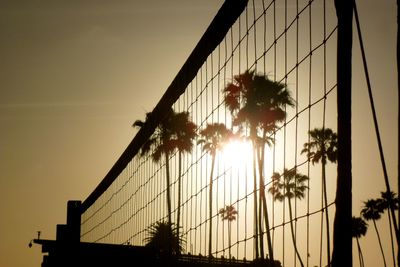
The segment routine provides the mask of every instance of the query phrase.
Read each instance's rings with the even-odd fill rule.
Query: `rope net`
[[[212,180],[212,206],[210,218],[210,175],[213,163],[212,156],[196,143],[200,137],[196,137],[191,151],[183,153],[180,161],[177,150],[170,154],[168,159],[170,180],[171,210],[171,220],[177,225],[177,215],[180,211],[180,232],[185,240],[183,246],[185,254],[209,256],[209,229],[212,224],[211,241],[211,255],[216,258],[220,257],[252,260],[256,258],[270,257],[267,234],[269,232],[274,258],[286,266],[328,266],[328,252],[332,242],[332,234],[329,243],[327,232],[332,233],[336,184],[336,165],[326,161],[326,178],[327,198],[325,203],[324,196],[321,161],[315,163],[303,152],[304,144],[313,140],[309,132],[316,128],[336,130],[336,37],[337,21],[333,1],[301,0],[250,0],[245,9],[230,29],[224,39],[208,57],[186,89],[172,107],[175,112],[188,112],[192,121],[196,124],[198,133],[212,123],[222,123],[234,132],[240,130],[226,104],[224,88],[235,82],[235,77],[249,71],[286,86],[294,102],[293,106],[287,105],[283,107],[287,117],[266,135],[271,141],[265,148],[262,172],[265,188],[266,210],[262,208],[259,163],[254,174],[253,147],[249,140],[234,141],[216,153]],[[168,221],[166,169],[166,160],[162,157],[158,163],[154,161],[151,152],[144,156],[137,154],[102,195],[82,215],[81,240],[85,242],[144,245],[148,227],[157,221]],[[303,198],[275,199],[271,193],[273,173],[279,173],[283,179],[285,169],[306,176]],[[222,220],[219,211],[230,204],[237,212],[235,220]],[[178,207],[179,166],[181,161],[181,199]],[[242,128],[242,136],[249,136],[251,129],[245,124]],[[269,231],[265,224],[266,211],[268,214]],[[327,211],[330,224],[328,230],[326,216]],[[291,190],[299,189],[296,184]]]

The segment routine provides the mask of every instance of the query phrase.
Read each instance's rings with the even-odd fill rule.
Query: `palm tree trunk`
[[[257,212],[258,212],[257,205],[257,188],[256,159],[256,153],[257,147],[255,142],[254,139],[252,143],[253,145],[253,167],[254,187],[254,234],[254,243],[255,255],[256,259],[259,258],[259,254],[258,235],[258,219]]]
[[[263,230],[263,226],[262,215],[263,217],[262,209],[262,205],[260,204],[258,207],[258,219],[259,235],[260,256],[261,259],[264,259],[264,249]],[[260,189],[259,202],[259,203],[262,203],[261,191]]]
[[[168,224],[171,229],[168,231],[169,239],[169,245],[167,251],[168,262],[169,261],[170,261],[172,254],[172,245],[173,247],[172,240],[172,225],[171,214],[172,216],[171,209],[171,205],[170,186],[170,180],[169,161],[169,153],[165,153],[166,170],[167,196],[167,209],[168,215],[167,213],[168,219]]]
[[[229,259],[231,259],[231,222],[232,221],[228,220],[228,241],[229,249],[228,247],[229,253]]]
[[[209,186],[209,228],[209,239],[208,254],[211,259],[212,253],[212,204],[213,180],[213,176],[215,161],[215,153],[213,153],[212,156],[212,160],[210,177]]]
[[[260,197],[262,201],[263,208],[264,214],[264,219],[266,231],[268,249],[269,257],[270,262],[273,263],[274,261],[273,251],[271,238],[269,222],[269,219],[267,206],[265,194],[265,183],[263,175],[263,164],[265,156],[265,146],[262,147],[261,160],[259,161],[260,187]],[[266,133],[264,130],[263,135],[263,140],[265,139]],[[260,221],[262,220],[260,217]],[[261,212],[260,215],[261,217]]]
[[[331,262],[331,258],[330,241],[330,231],[329,222],[328,203],[327,198],[326,179],[326,172],[325,168],[326,162],[326,156],[323,155],[322,161],[322,177],[323,191],[325,206],[326,229],[327,241],[327,258],[328,262],[327,266],[330,266]],[[323,153],[324,155],[325,151],[323,151]]]
[[[373,221],[373,222],[377,235],[380,248],[384,263],[384,265],[385,267],[387,266],[386,264],[386,260],[385,258],[383,249],[380,236],[378,229],[376,225],[376,222],[374,218]]]
[[[291,231],[292,241],[294,246],[295,252],[300,262],[301,266],[302,267],[304,267],[304,265],[300,255],[297,248],[296,241],[294,233],[293,220],[292,212],[292,208],[290,198],[288,198],[289,210],[290,223]]]
[[[167,210],[168,222],[170,226],[172,226],[171,213],[171,204],[170,187],[170,179],[169,162],[169,155],[167,152],[165,155],[166,168],[166,172],[167,194]]]
[[[263,195],[265,198],[265,188],[263,176],[263,154],[261,154],[261,160],[259,152],[263,153],[261,148],[261,151],[257,151],[258,162],[259,176],[260,177],[259,182],[260,193],[259,194],[259,203],[261,203],[262,203]],[[260,254],[261,259],[264,259],[264,242],[263,238],[262,221],[262,205],[260,204],[259,207],[259,216],[258,220],[259,228],[260,236],[259,234]]]
[[[181,206],[181,184],[182,160],[182,152],[179,151],[178,154],[178,192],[178,198],[177,217],[177,235],[179,238],[180,224]]]
[[[356,238],[358,250],[359,255],[360,267],[364,267],[364,263],[363,256],[361,248],[359,241],[359,239],[357,236]]]
[[[321,236],[320,240],[319,255],[320,255],[319,260],[319,267],[322,267],[322,256],[323,240],[323,223],[324,217],[322,212],[321,214],[320,223],[321,227],[320,232],[320,238]],[[323,207],[323,195],[321,198],[322,205]],[[322,190],[323,192],[323,189]]]
[[[268,246],[269,258],[270,262],[274,262],[274,259],[272,246],[270,230],[269,220],[267,207],[265,195],[264,195],[262,203],[264,212],[264,221],[266,229],[267,242]],[[265,186],[263,190],[265,191]]]

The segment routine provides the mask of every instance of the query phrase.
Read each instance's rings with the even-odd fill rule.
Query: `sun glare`
[[[234,167],[240,168],[241,165],[244,165],[248,162],[252,160],[252,147],[250,143],[251,142],[244,141],[240,141],[236,140],[230,142],[226,144],[221,154],[222,158],[222,159],[225,163],[226,164],[231,166]]]

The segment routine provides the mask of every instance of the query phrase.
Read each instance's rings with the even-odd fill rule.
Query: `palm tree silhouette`
[[[265,144],[271,145],[272,140],[268,135],[275,131],[277,127],[277,123],[285,121],[286,116],[285,105],[294,106],[294,101],[290,95],[289,91],[284,84],[270,80],[264,75],[258,75],[248,70],[242,74],[235,76],[233,82],[228,84],[224,91],[225,95],[224,100],[233,117],[233,124],[241,129],[245,126],[249,128],[249,137],[253,146],[253,162],[254,184],[254,217],[255,247],[256,259],[261,254],[262,259],[264,254],[263,250],[262,215],[262,211],[264,214],[264,220],[266,231],[269,256],[273,262],[273,252],[270,231],[267,205],[265,195],[265,185],[263,173],[265,158]],[[258,164],[260,208],[257,215],[257,162]],[[258,230],[261,234],[259,235],[260,254],[258,247]]]
[[[145,142],[141,149],[141,155],[145,155],[149,153],[153,147],[154,149],[151,156],[157,164],[161,159],[162,155],[164,155],[166,168],[167,192],[167,201],[168,223],[172,225],[172,219],[170,183],[169,156],[174,153],[174,151],[178,150],[178,190],[177,225],[176,229],[179,237],[181,202],[181,176],[182,154],[185,152],[191,152],[193,145],[193,141],[196,136],[196,125],[190,121],[189,114],[188,112],[184,112],[176,113],[171,107],[163,121],[162,120],[149,140]],[[145,121],[138,120],[132,125],[136,127],[144,127]],[[150,112],[146,114],[146,119],[150,116]]]
[[[302,267],[304,267],[303,262],[297,248],[295,236],[294,231],[292,210],[292,206],[291,199],[295,198],[299,199],[303,199],[307,188],[306,183],[309,179],[308,176],[301,174],[296,172],[296,169],[284,169],[282,176],[278,172],[274,172],[272,178],[272,185],[268,190],[273,196],[274,200],[282,201],[286,198],[288,200],[289,210],[289,215],[291,231],[292,240],[295,250],[295,252],[299,260]]]
[[[167,208],[168,224],[172,226],[172,220],[171,218],[172,214],[171,207],[170,184],[169,157],[173,152],[175,148],[175,143],[172,137],[173,137],[172,120],[175,115],[175,113],[171,107],[164,118],[156,128],[152,136],[143,144],[141,148],[140,155],[142,156],[146,155],[150,153],[152,158],[155,163],[159,163],[163,155],[165,159],[166,171],[166,189],[167,194],[166,196]],[[142,128],[148,119],[151,115],[151,113],[146,113],[146,121],[136,120],[132,126]]]
[[[352,220],[352,237],[355,238],[356,238],[357,246],[359,255],[360,267],[364,267],[364,261],[362,252],[361,247],[359,242],[359,238],[366,235],[368,224],[360,217],[354,217],[353,215]]]
[[[208,252],[210,258],[212,255],[212,213],[212,203],[213,181],[214,169],[216,156],[217,152],[222,149],[223,145],[234,135],[224,124],[220,123],[214,123],[212,124],[207,124],[206,128],[200,131],[200,138],[197,143],[201,145],[203,150],[211,155],[212,160],[211,165],[211,169],[209,181],[209,237]]]
[[[226,205],[226,207],[219,210],[219,214],[220,214],[222,220],[227,220],[228,222],[228,237],[229,253],[229,257],[231,260],[231,225],[232,221],[236,220],[236,216],[238,213],[233,205]]]
[[[364,202],[364,206],[361,211],[361,214],[364,219],[368,221],[371,220],[373,221],[374,227],[377,234],[379,244],[381,252],[383,258],[384,266],[386,267],[386,261],[383,249],[379,232],[376,224],[376,220],[379,220],[381,217],[381,213],[383,213],[382,207],[379,205],[379,201],[374,199],[370,199]]]
[[[197,126],[190,119],[188,112],[181,112],[179,113],[175,113],[171,120],[171,124],[173,132],[173,137],[171,141],[173,145],[178,151],[178,194],[177,217],[177,231],[179,236],[180,225],[181,205],[181,199],[182,161],[182,157],[183,153],[191,153],[193,146],[193,142],[196,136],[196,130]]]
[[[308,158],[311,160],[312,164],[315,164],[321,162],[322,170],[322,182],[323,200],[322,206],[325,207],[326,230],[327,240],[327,252],[328,266],[331,263],[330,238],[329,216],[328,209],[326,181],[326,165],[328,161],[336,164],[337,158],[337,147],[338,145],[337,134],[329,128],[316,128],[310,131],[309,130],[310,141],[309,143],[305,143],[301,154],[306,153]]]
[[[388,191],[384,192],[381,192],[381,196],[378,200],[380,207],[383,211],[388,210],[388,217],[390,234],[392,250],[393,266],[395,266],[395,252],[393,235],[392,222],[393,219],[391,215],[391,213],[390,208],[391,204],[395,211],[399,209],[399,200],[395,193],[393,191],[387,192]]]
[[[168,222],[160,221],[154,223],[148,227],[147,232],[147,236],[144,240],[146,247],[150,247],[155,249],[162,255],[167,255],[167,257],[170,252],[173,255],[179,255],[183,251],[183,247],[185,240],[178,234],[178,230],[174,223],[170,224]]]

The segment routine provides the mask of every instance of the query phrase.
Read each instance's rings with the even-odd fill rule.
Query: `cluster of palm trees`
[[[364,266],[364,261],[362,252],[359,240],[362,236],[365,236],[367,231],[368,225],[366,221],[372,221],[374,226],[375,231],[377,235],[378,242],[383,261],[383,266],[387,267],[386,259],[384,253],[380,235],[376,222],[381,218],[383,213],[387,210],[390,233],[392,253],[393,266],[395,266],[396,259],[394,249],[393,231],[392,226],[393,219],[389,210],[390,206],[394,207],[395,210],[399,209],[399,198],[394,192],[391,191],[381,192],[381,197],[374,199],[369,199],[365,201],[360,213],[361,217],[352,217],[352,234],[353,238],[356,238],[360,265],[362,267]]]
[[[232,115],[232,127],[238,130],[234,133],[222,123],[208,124],[196,134],[197,126],[190,120],[189,113],[185,112],[178,113],[171,109],[157,127],[151,138],[144,143],[141,149],[141,155],[151,154],[152,159],[157,162],[164,158],[166,174],[166,197],[168,221],[171,230],[179,239],[181,198],[181,184],[182,174],[181,165],[183,153],[190,153],[197,138],[197,144],[202,146],[202,150],[211,156],[211,169],[209,179],[209,236],[208,253],[211,258],[212,250],[213,183],[216,157],[226,143],[235,138],[245,139],[252,144],[253,156],[253,167],[254,197],[254,249],[256,258],[264,259],[264,235],[265,233],[268,253],[267,257],[272,263],[274,259],[269,222],[264,173],[266,159],[265,154],[266,145],[271,145],[276,141],[272,137],[286,118],[286,108],[294,106],[295,102],[285,84],[273,81],[264,75],[257,74],[253,71],[245,71],[244,73],[234,76],[234,80],[223,89],[225,105]],[[313,164],[321,162],[324,200],[323,206],[326,210],[327,236],[329,245],[329,219],[327,209],[326,177],[325,166],[328,162],[336,162],[337,146],[337,135],[330,128],[313,129],[309,133],[309,142],[305,143],[302,151]],[[272,194],[274,200],[283,201],[288,199],[292,239],[296,254],[302,266],[304,266],[303,262],[297,249],[293,224],[292,205],[291,200],[295,198],[300,199],[304,198],[307,187],[306,183],[309,178],[305,175],[298,173],[295,167],[290,170],[285,169],[282,174],[274,173],[272,179],[272,185],[267,192]],[[173,231],[171,206],[169,158],[173,153],[178,153],[178,196],[176,226]],[[229,205],[219,211],[219,214],[230,222],[237,217],[233,206]],[[138,120],[133,125],[141,128],[147,122]],[[330,249],[328,244],[328,255],[330,255]],[[146,116],[150,116],[149,112]]]

